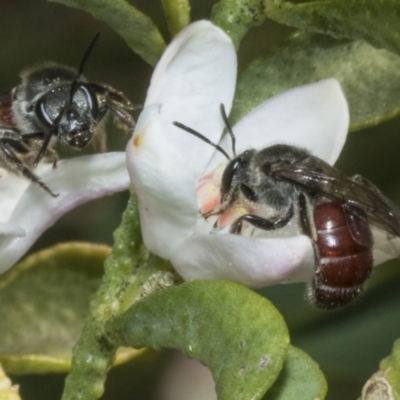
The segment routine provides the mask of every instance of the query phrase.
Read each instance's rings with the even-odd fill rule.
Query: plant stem
[[[131,190],[131,197],[122,218],[122,222],[113,235],[115,242],[112,252],[105,262],[105,272],[100,288],[91,303],[90,310],[80,339],[74,348],[71,371],[67,378],[62,400],[96,400],[103,394],[106,375],[114,360],[117,348],[108,341],[104,334],[104,325],[111,318],[119,314],[131,304],[160,287],[147,283],[154,281],[154,276],[172,275],[169,270],[169,263],[154,256],[150,256],[142,241],[137,208],[137,202],[135,194]],[[146,293],[142,293],[146,283],[150,286]]]
[[[190,23],[190,5],[188,0],[162,0],[162,4],[166,17],[169,30],[172,37],[176,34],[187,25]]]

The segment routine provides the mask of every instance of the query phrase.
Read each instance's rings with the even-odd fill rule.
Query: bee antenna
[[[92,40],[86,50],[80,62],[77,75],[74,81],[72,82],[70,96],[70,103],[72,103],[72,99],[77,87],[79,79],[81,76],[83,72],[86,63],[101,33],[97,33]]]
[[[175,121],[172,123],[179,128],[188,132],[202,140],[207,143],[211,145],[219,151],[229,160],[231,160],[231,159],[224,149],[223,149],[218,145],[211,141],[206,137],[200,133],[185,125],[179,122]]]
[[[232,149],[234,157],[236,157],[236,148],[235,150],[236,143],[236,139],[231,126],[228,119],[224,105],[225,104],[220,104],[220,109],[222,117],[224,121],[225,126],[231,138],[232,144]]]
[[[46,134],[42,145],[33,164],[34,167],[36,167],[45,154],[47,150],[50,143],[51,139],[55,133],[55,127],[57,127],[59,123],[62,116],[62,113],[60,113],[55,120],[53,128]],[[43,107],[43,103],[41,101],[40,106]]]
[[[78,68],[78,79],[83,72],[84,68],[84,67],[87,61],[87,60],[91,53],[94,47],[97,42],[100,35],[100,33],[97,33],[92,40],[89,45],[85,52],[83,57]]]

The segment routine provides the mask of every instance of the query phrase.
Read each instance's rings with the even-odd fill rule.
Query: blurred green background
[[[304,285],[277,286],[263,291],[281,311],[289,324],[293,343],[307,352],[319,363],[326,374],[330,386],[327,399],[354,399],[359,396],[362,385],[377,368],[379,361],[389,353],[394,340],[400,336],[400,265],[398,261],[389,263],[375,271],[365,295],[354,305],[342,311],[326,313],[315,310],[306,302]],[[1,45],[0,90],[5,91],[19,83],[19,74],[23,69],[47,60],[77,66],[89,42],[98,31],[102,35],[85,68],[85,75],[92,81],[106,83],[124,92],[134,104],[143,104],[152,69],[129,49],[121,38],[105,24],[96,20],[86,13],[42,0],[0,0],[0,39]],[[376,127],[350,134],[337,166],[350,175],[359,173],[377,184],[387,196],[400,206],[400,119],[398,118]],[[31,252],[44,248],[55,243],[73,240],[112,244],[112,233],[118,225],[128,197],[127,193],[121,193],[80,207],[62,218],[37,241]],[[127,365],[115,368],[110,374],[104,399],[120,399],[155,400],[155,388],[162,372],[168,363],[168,353],[164,353],[149,365]],[[284,39],[292,29],[268,20],[260,27],[252,30],[243,41],[239,53],[239,68],[243,66],[262,50]],[[13,377],[14,382],[20,384],[21,396],[26,400],[60,399],[64,376],[40,376]],[[168,34],[159,0],[131,0],[132,4],[152,18],[169,42]],[[192,0],[192,20],[208,18],[215,0]],[[128,138],[114,127],[109,119],[108,141],[110,150],[122,151]],[[59,148],[63,157],[75,156],[74,151]]]

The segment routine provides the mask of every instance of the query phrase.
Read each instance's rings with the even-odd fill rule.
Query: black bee
[[[215,147],[230,160],[223,173],[220,189],[221,200],[219,206],[202,216],[207,218],[213,215],[220,216],[239,204],[250,211],[234,220],[230,227],[230,234],[241,234],[244,226],[263,231],[280,230],[295,218],[300,231],[311,238],[314,248],[316,268],[311,288],[311,298],[316,306],[327,309],[333,309],[347,304],[357,297],[370,274],[374,263],[372,254],[373,242],[372,227],[384,232],[387,241],[400,236],[400,212],[379,190],[376,186],[358,175],[349,177],[317,157],[302,149],[286,145],[275,145],[259,151],[251,149],[235,156],[235,138],[222,105],[221,111],[228,131],[232,138],[233,159],[221,148],[196,131],[178,122],[173,122],[176,126],[191,133]]]
[[[53,196],[57,196],[35,174],[33,170],[44,157],[53,161],[53,166],[56,167],[58,156],[53,146],[57,140],[75,149],[82,149],[91,141],[97,151],[106,151],[106,139],[104,127],[104,117],[110,112],[114,117],[118,126],[126,131],[134,130],[135,122],[129,112],[133,108],[130,102],[124,94],[107,85],[88,82],[82,75],[84,66],[99,36],[97,34],[85,52],[78,69],[49,62],[43,65],[26,70],[21,75],[21,83],[9,91],[0,96],[0,162],[2,166],[11,172],[22,175],[40,186]]]

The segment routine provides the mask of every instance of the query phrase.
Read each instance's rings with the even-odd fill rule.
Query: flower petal
[[[254,288],[267,286],[282,282],[310,282],[314,271],[314,255],[310,239],[304,235],[286,238],[263,238],[245,237],[229,234],[195,236],[185,240],[172,256],[171,261],[176,270],[185,280],[200,279],[228,279]]]
[[[224,126],[220,113],[220,104],[224,104],[228,112],[231,108],[235,88],[237,67],[236,54],[230,38],[219,28],[208,21],[198,21],[183,29],[173,40],[163,55],[153,74],[144,107],[157,103],[162,104],[163,130],[168,147],[179,147],[181,151],[180,161],[185,168],[193,169],[197,175],[204,169],[214,151],[210,145],[198,146],[198,139],[172,125],[172,121],[178,121],[200,132],[214,142],[219,142]]]
[[[9,237],[13,237],[18,236],[16,237],[21,237],[26,235],[25,231],[20,227],[14,224],[6,223],[0,223],[0,237],[0,241],[4,239],[1,236]]]
[[[379,265],[387,261],[398,258],[400,257],[400,237],[390,235],[385,231],[373,226],[372,225],[371,230],[373,237],[373,241],[374,245],[372,251],[373,249],[373,254],[374,266]]]
[[[308,149],[314,155],[332,164],[336,161],[344,145],[347,135],[349,123],[349,112],[347,103],[339,83],[332,78],[289,90],[264,102],[241,120],[233,128],[237,141],[236,148],[238,154],[249,148],[254,148],[259,150],[278,143],[292,145]],[[231,142],[229,137],[225,136],[220,145],[229,152],[231,152]],[[224,159],[222,155],[215,154],[209,169],[216,165]]]
[[[19,200],[27,188],[30,184],[29,180],[23,177],[13,173],[10,173],[6,170],[0,168],[0,221],[6,223],[10,218]],[[52,164],[43,162],[35,169],[35,173],[40,174],[52,169]]]
[[[37,185],[31,184],[20,199],[10,219],[9,223],[20,227],[25,231],[26,235],[22,237],[12,237],[0,238],[0,251],[1,255],[0,272],[5,271],[21,258],[43,231],[55,223],[60,217],[79,205],[91,200],[97,198],[127,189],[129,185],[129,178],[126,168],[125,153],[108,153],[82,157],[61,161],[56,169],[52,169],[39,177],[55,192],[60,195],[55,199]]]
[[[217,396],[215,388],[215,384],[210,370],[198,361],[193,359],[189,359],[179,352],[175,352],[169,360],[167,367],[163,373],[160,384],[157,390],[157,399],[162,400],[187,400],[190,392],[190,400],[217,400]]]
[[[179,153],[174,147],[167,150],[158,141],[164,136],[162,121],[159,111],[159,105],[155,104],[148,107],[142,112],[138,121],[135,136],[127,145],[127,164],[131,179],[138,197],[142,234],[144,242],[149,250],[161,257],[168,259],[171,251],[186,237],[191,235],[197,219],[197,204],[195,188],[195,180],[192,173],[173,161],[179,158]]]
[[[220,29],[205,20],[192,24],[175,37],[157,66],[152,79],[144,109],[140,116],[133,138],[127,145],[127,163],[132,181],[139,199],[139,206],[144,242],[151,251],[160,256],[168,259],[172,250],[183,240],[192,234],[196,222],[198,211],[195,182],[208,163],[214,151],[213,147],[201,143],[197,138],[172,124],[177,121],[199,131],[214,141],[219,141],[223,128],[223,122],[219,113],[219,106],[222,102],[230,109],[234,91],[236,71],[236,58],[233,46],[227,35]]]

